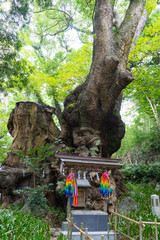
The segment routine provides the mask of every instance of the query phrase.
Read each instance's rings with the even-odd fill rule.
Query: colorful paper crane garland
[[[72,206],[76,207],[78,204],[78,189],[76,179],[74,174],[72,173],[71,172],[67,178],[66,182],[65,193],[68,199],[70,199],[70,206]],[[101,181],[100,188],[101,198],[107,201],[112,198],[113,186],[112,182],[109,177],[107,173],[108,172],[104,172],[101,177]]]
[[[106,200],[106,201],[112,198],[113,186],[113,185],[107,173],[108,172],[104,172],[101,177],[100,191],[102,199]]]
[[[78,189],[75,176],[73,173],[70,173],[68,177],[67,178],[66,182],[65,193],[67,197],[68,201],[70,198],[70,206],[72,206],[76,207],[78,204]]]

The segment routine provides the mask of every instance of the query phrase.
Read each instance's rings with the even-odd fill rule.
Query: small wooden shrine
[[[61,173],[66,176],[70,173],[74,173],[77,180],[78,190],[78,203],[77,207],[81,207],[85,208],[85,200],[86,190],[91,187],[91,186],[87,178],[91,178],[93,177],[89,174],[92,172],[96,172],[97,176],[97,179],[99,179],[99,175],[103,174],[102,173],[111,169],[119,169],[123,166],[120,163],[121,159],[112,159],[96,157],[87,157],[73,156],[65,155],[55,154],[55,157],[59,158],[61,162],[60,165],[60,169]],[[69,202],[67,208],[68,210],[69,208]],[[104,208],[106,211],[106,206]]]

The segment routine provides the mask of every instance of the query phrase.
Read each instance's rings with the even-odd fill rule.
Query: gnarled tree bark
[[[93,55],[92,64],[89,73],[85,82],[74,90],[71,94],[66,97],[64,104],[64,110],[62,116],[62,128],[60,136],[68,146],[75,147],[77,155],[86,156],[93,156],[98,155],[104,157],[109,157],[118,150],[125,132],[125,126],[121,119],[119,112],[122,98],[122,91],[133,79],[132,75],[127,69],[128,54],[129,54],[136,29],[144,9],[145,0],[131,0],[124,19],[120,26],[115,31],[113,27],[113,11],[114,0],[96,0],[94,23],[93,30],[94,34]],[[44,145],[47,142],[54,142],[55,138],[60,133],[52,121],[52,113],[56,110],[39,104],[26,102],[26,103],[19,102],[11,114],[8,124],[9,130],[14,139],[11,149],[14,150],[20,149],[25,153],[26,150]],[[21,162],[9,152],[5,164],[8,166],[16,167],[21,165]],[[117,188],[122,188],[121,177],[117,171],[111,171],[116,184],[116,191],[118,196]],[[61,119],[61,111],[60,116]]]
[[[52,118],[52,114],[54,113],[55,109],[51,107],[33,102],[25,102],[21,101],[16,103],[16,108],[12,112],[9,119],[8,124],[8,129],[11,135],[14,139],[11,148],[12,151],[8,152],[5,163],[5,165],[13,167],[19,167],[23,165],[22,161],[14,152],[21,150],[25,155],[28,150],[43,146],[47,143],[53,143],[55,139],[59,134],[59,130],[55,125]]]
[[[64,105],[64,111],[62,117],[62,129],[60,137],[68,144],[75,147],[77,155],[86,156],[96,154],[102,156],[108,157],[118,150],[125,132],[125,126],[121,119],[119,112],[122,97],[121,94],[122,90],[134,79],[131,74],[127,69],[127,63],[129,54],[136,29],[144,9],[145,1],[143,0],[135,0],[131,1],[124,19],[119,28],[115,32],[113,29],[113,1],[107,0],[97,0],[95,5],[94,30],[93,58],[91,68],[86,80],[83,84],[75,89],[70,95],[66,97]]]

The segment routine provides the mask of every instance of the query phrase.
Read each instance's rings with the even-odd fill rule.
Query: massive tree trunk
[[[60,136],[68,145],[75,147],[77,155],[86,156],[93,156],[97,155],[105,157],[110,157],[114,152],[118,150],[125,132],[125,127],[119,114],[122,97],[122,91],[133,79],[130,73],[127,69],[128,56],[137,26],[143,12],[145,0],[132,0],[129,6],[123,21],[118,29],[113,30],[113,10],[114,0],[96,0],[94,24],[94,33],[93,56],[91,68],[86,80],[83,84],[75,89],[65,100],[64,107],[64,111],[62,115],[62,128]],[[14,139],[11,149],[15,151],[20,148],[24,153],[29,149],[41,146],[48,142],[53,142],[58,135],[59,131],[54,124],[51,117],[55,109],[35,103],[23,102],[19,102],[11,114],[8,124],[9,130]],[[9,152],[5,163],[7,166],[20,167],[21,163],[18,158]],[[121,176],[118,175],[117,171],[113,170],[112,175],[115,181],[117,196],[118,194],[117,188],[122,188],[121,180]],[[5,188],[1,183],[0,188]],[[17,178],[15,178],[14,183],[17,182]],[[22,172],[21,175],[16,175],[21,178]],[[1,170],[1,175],[4,173]]]
[[[55,139],[59,134],[59,130],[55,125],[52,118],[52,114],[54,113],[55,109],[51,107],[33,102],[25,102],[21,101],[16,103],[16,108],[12,112],[9,119],[8,124],[8,128],[10,133],[14,139],[11,148],[12,151],[9,151],[6,158],[5,165],[13,167],[19,167],[24,164],[22,164],[22,160],[14,152],[21,150],[25,155],[28,150],[43,146],[47,143],[54,143]]]
[[[90,156],[97,155],[109,157],[118,150],[125,132],[125,126],[119,114],[122,96],[122,91],[133,79],[132,75],[127,69],[128,56],[137,26],[143,12],[145,1],[143,0],[133,0],[131,1],[123,21],[118,29],[113,29],[113,7],[114,1],[106,0],[97,0],[95,6],[94,29],[94,38],[92,63],[89,74],[85,82],[74,91],[65,99],[63,116],[62,117],[62,129],[60,137],[68,144],[75,147],[78,155]]]

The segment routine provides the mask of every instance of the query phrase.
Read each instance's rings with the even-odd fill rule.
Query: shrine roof
[[[116,159],[110,158],[112,159],[107,158],[93,157],[85,157],[69,155],[65,155],[55,154],[55,157],[59,158],[64,164],[66,167],[81,168],[89,168],[93,169],[97,168],[102,169],[106,169],[121,168],[122,166],[122,164],[118,163],[122,160],[120,159]]]
[[[91,187],[91,186],[88,180],[86,179],[77,179],[77,183],[78,187]]]

